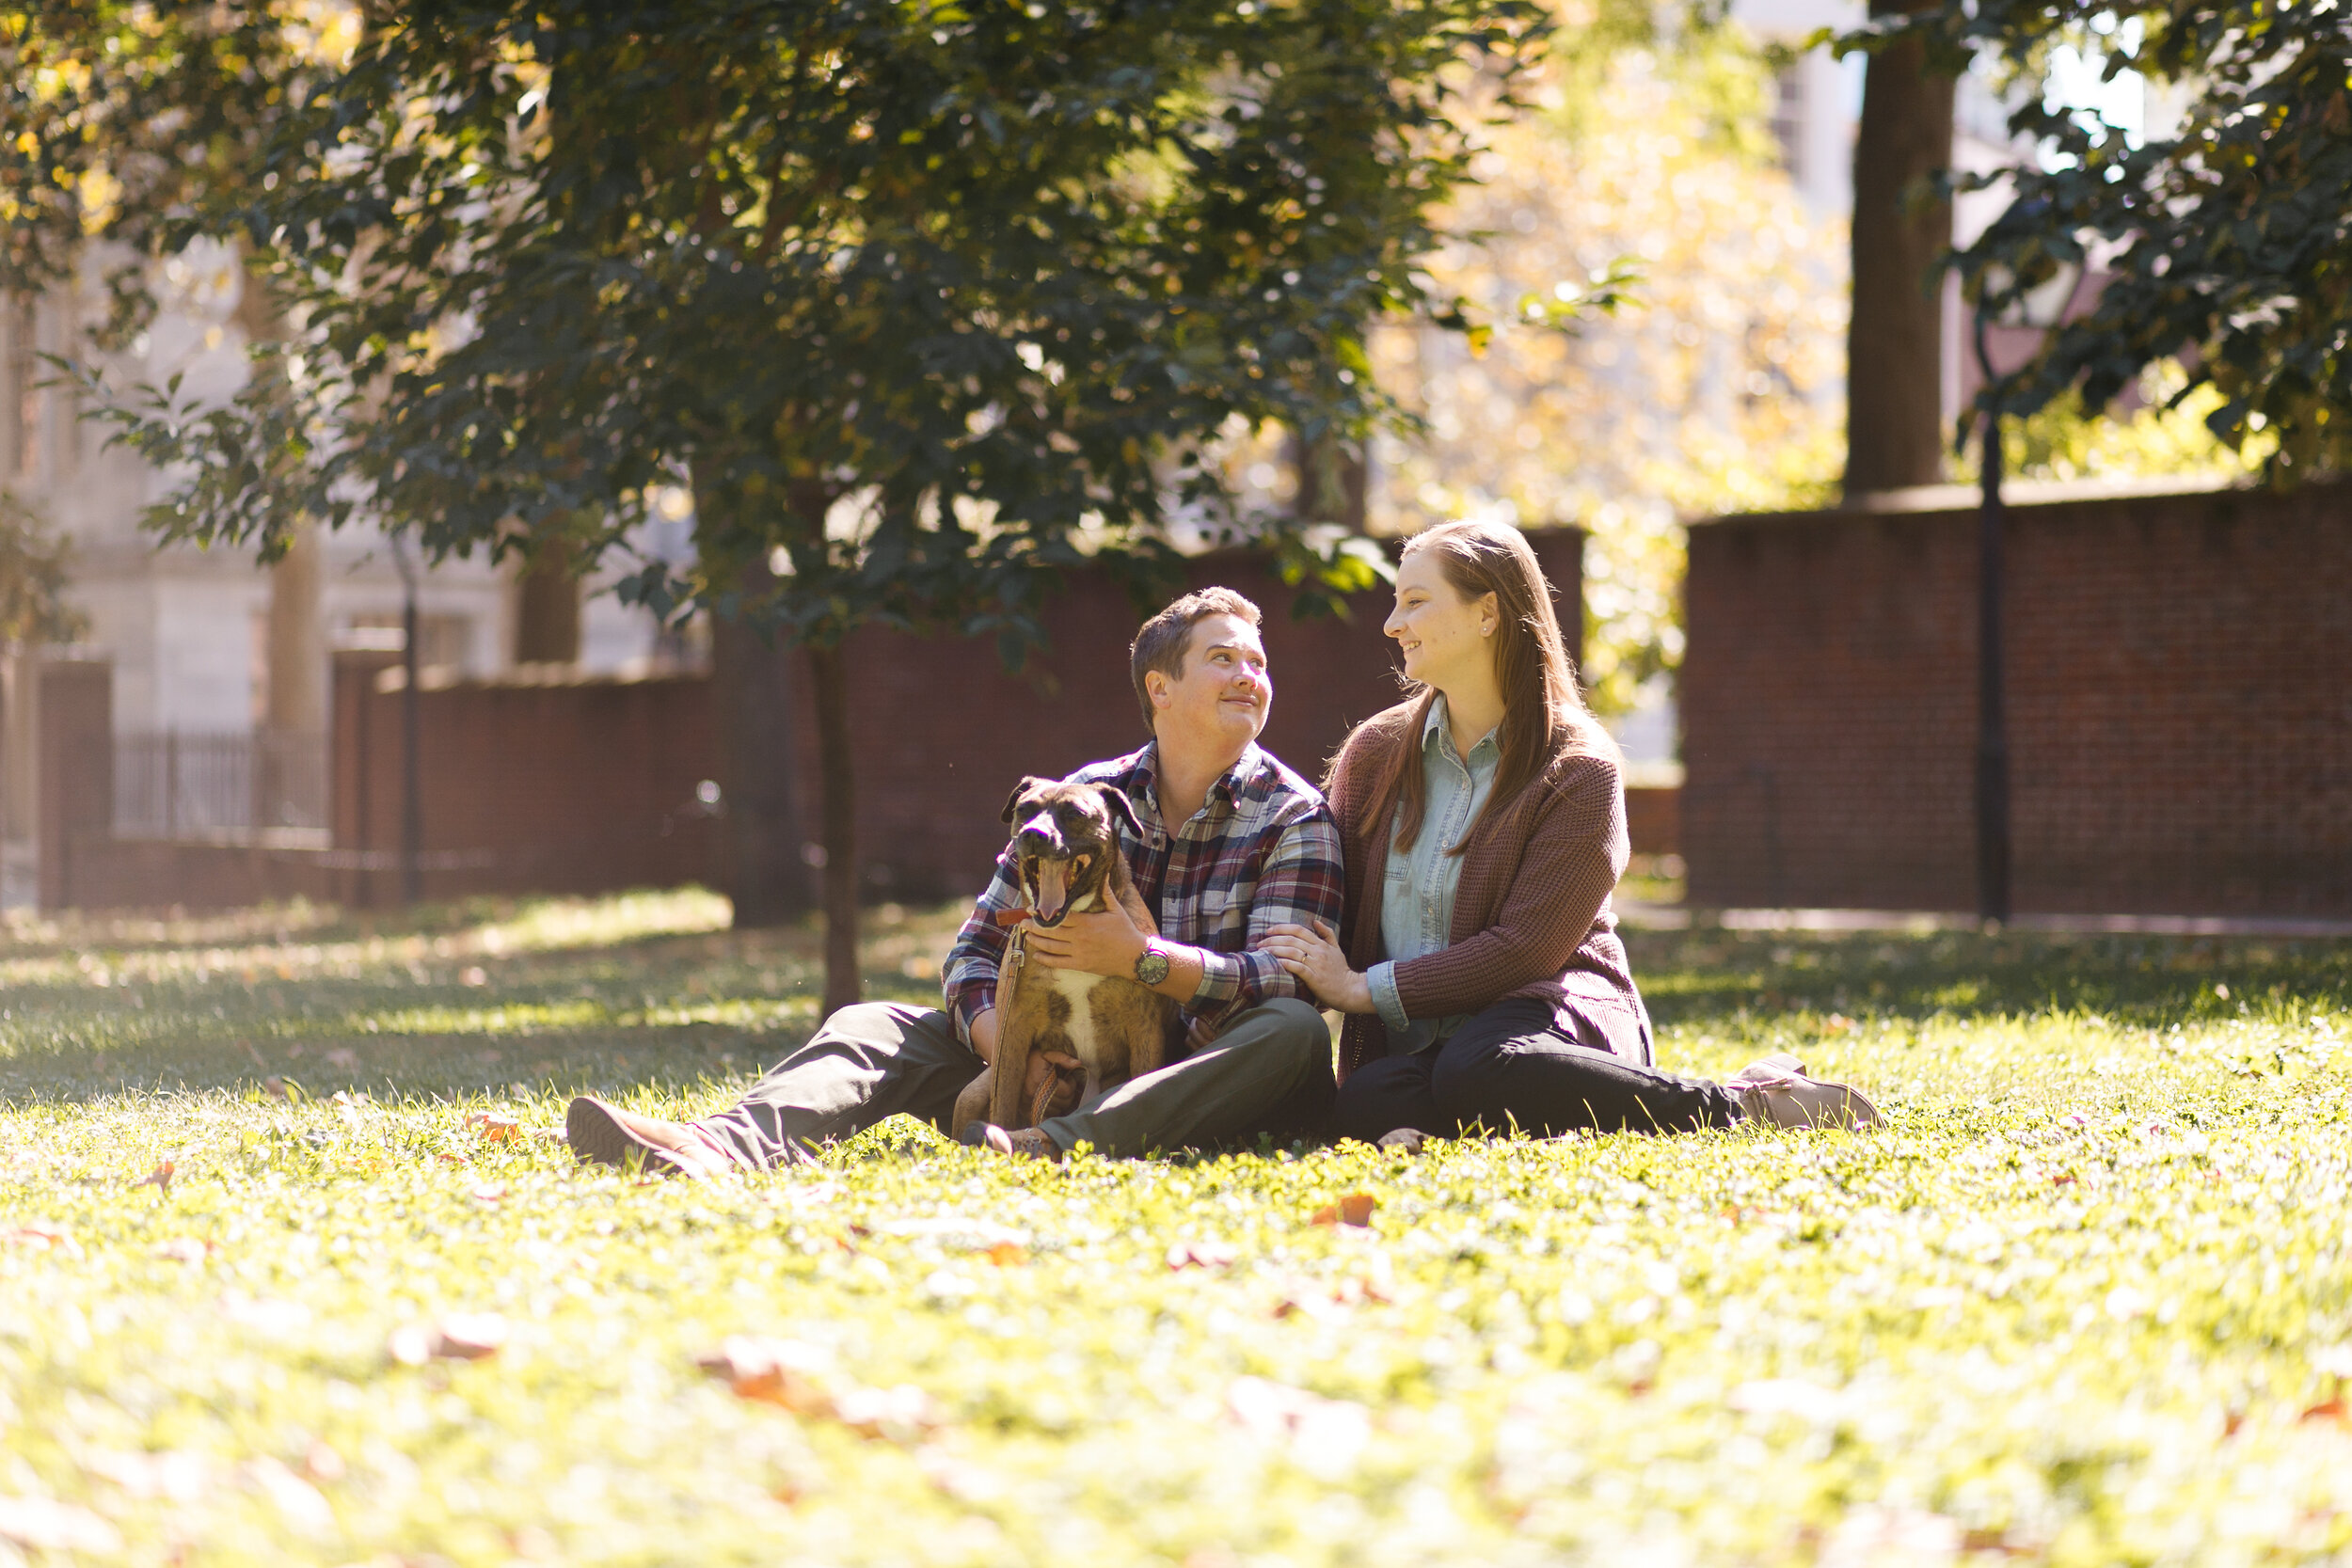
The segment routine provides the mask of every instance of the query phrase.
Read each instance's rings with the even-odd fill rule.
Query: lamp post
[[[1997,380],[1986,340],[1990,325],[2048,329],[2058,325],[2071,306],[2080,278],[2080,267],[2062,263],[2051,278],[2029,290],[2016,291],[2003,269],[1990,268],[1982,278],[1974,311],[1974,349],[1988,399],[1981,417],[1979,618],[1979,722],[1975,787],[1979,917],[1987,922],[2007,922],[2012,913],[2010,759],[2005,709],[2005,677],[2003,458],[1998,399],[1991,394]]]

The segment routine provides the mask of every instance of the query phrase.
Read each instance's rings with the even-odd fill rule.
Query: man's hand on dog
[[[1023,927],[1025,947],[1032,959],[1048,968],[1070,970],[1101,975],[1132,977],[1136,959],[1145,952],[1146,939],[1121,909],[1115,905],[1105,911],[1070,914],[1051,928],[1025,922]]]

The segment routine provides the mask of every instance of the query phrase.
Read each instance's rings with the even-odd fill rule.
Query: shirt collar
[[[1221,794],[1229,805],[1238,807],[1243,787],[1264,768],[1268,758],[1254,740],[1233,764],[1212,784],[1209,793],[1212,798]],[[1156,737],[1136,755],[1136,772],[1156,812],[1160,806],[1157,785],[1158,747]]]
[[[1453,749],[1449,724],[1449,711],[1443,692],[1434,692],[1424,721],[1422,735],[1424,751],[1436,736],[1444,736],[1443,746],[1450,752]],[[1473,746],[1466,762],[1474,761],[1482,750],[1499,754],[1499,727],[1491,730]]]
[[[1230,803],[1238,806],[1242,790],[1248,782],[1255,779],[1266,764],[1265,754],[1253,740],[1234,763],[1212,786],[1213,792],[1222,792]]]

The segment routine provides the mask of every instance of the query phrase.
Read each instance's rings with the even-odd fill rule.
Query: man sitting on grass
[[[1138,752],[1080,769],[1073,781],[1110,784],[1126,794],[1146,832],[1142,843],[1120,830],[1137,892],[1155,914],[1161,935],[1149,941],[1116,905],[1025,934],[1032,962],[1102,975],[1131,975],[1184,1006],[1190,1053],[1035,1128],[992,1137],[997,1150],[1056,1159],[1081,1142],[1116,1156],[1270,1134],[1284,1139],[1314,1132],[1334,1095],[1330,1033],[1300,982],[1261,948],[1273,927],[1339,923],[1343,891],[1341,841],[1320,792],[1256,745],[1273,699],[1255,605],[1235,592],[1215,587],[1184,595],[1144,625],[1130,650],[1135,689],[1154,740]],[[731,1110],[684,1124],[639,1116],[587,1096],[569,1106],[568,1140],[580,1159],[698,1175],[810,1160],[817,1146],[905,1112],[946,1129],[959,1093],[994,1058],[996,977],[1010,934],[995,914],[1023,905],[1009,850],[959,936],[945,969],[945,1010],[885,1002],[847,1006],[771,1070]]]

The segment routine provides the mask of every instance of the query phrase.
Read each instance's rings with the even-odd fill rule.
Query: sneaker
[[[566,1114],[566,1138],[578,1160],[693,1179],[715,1175],[734,1163],[690,1125],[629,1113],[596,1097],[583,1096],[572,1101]]]
[[[967,1145],[1003,1155],[1041,1159],[1058,1163],[1062,1154],[1060,1148],[1040,1127],[1010,1130],[982,1122],[974,1122],[964,1130],[961,1140]]]
[[[1749,1118],[1782,1129],[1834,1127],[1852,1129],[1882,1125],[1884,1117],[1868,1099],[1851,1085],[1812,1079],[1795,1055],[1781,1052],[1750,1064],[1724,1085]]]
[[[1429,1140],[1429,1135],[1418,1129],[1406,1127],[1392,1130],[1380,1137],[1375,1147],[1386,1152],[1406,1154],[1419,1154]]]

